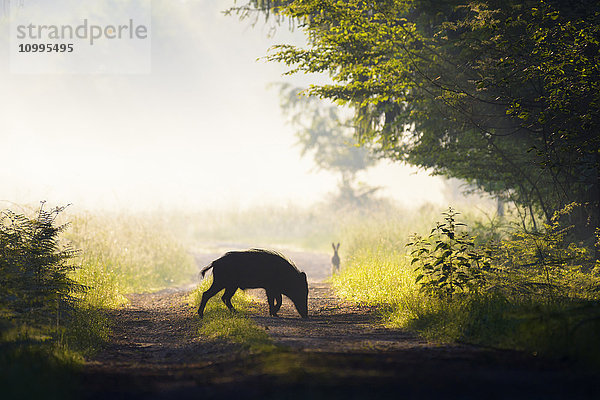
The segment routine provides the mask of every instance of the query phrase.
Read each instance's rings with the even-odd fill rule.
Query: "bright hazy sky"
[[[310,157],[300,158],[293,130],[280,111],[277,90],[267,88],[268,84],[285,81],[298,85],[310,83],[307,77],[283,78],[284,66],[256,60],[266,54],[271,45],[284,42],[302,43],[302,32],[289,32],[284,24],[273,38],[268,38],[268,30],[261,21],[253,28],[246,22],[220,14],[230,2],[209,0],[154,0],[152,4],[151,51],[151,74],[14,74],[9,69],[8,17],[0,17],[2,63],[0,71],[0,199],[20,203],[32,203],[46,199],[53,205],[72,203],[79,208],[127,208],[188,207],[197,208],[230,206],[243,207],[277,203],[309,205],[335,189],[338,177],[327,172],[316,170]],[[367,184],[385,186],[383,193],[407,205],[425,202],[444,203],[442,181],[401,165],[380,165],[360,178]],[[23,0],[26,6],[35,6],[35,0]]]

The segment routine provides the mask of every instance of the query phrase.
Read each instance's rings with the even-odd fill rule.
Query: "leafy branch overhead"
[[[284,44],[273,48],[267,58],[290,65],[290,73],[328,73],[334,83],[311,86],[310,93],[320,97],[349,104],[355,109],[356,138],[390,159],[403,161],[432,170],[437,174],[463,179],[492,194],[517,204],[533,223],[540,214],[548,223],[554,212],[573,202],[585,206],[572,234],[580,240],[592,240],[595,228],[599,226],[600,112],[600,2],[588,0],[570,2],[534,0],[528,2],[391,0],[381,1],[370,0],[326,1],[318,0],[256,1],[247,4],[282,14],[296,21],[309,40],[306,48]]]

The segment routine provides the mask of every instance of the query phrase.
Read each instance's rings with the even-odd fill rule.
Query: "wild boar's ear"
[[[307,280],[307,276],[306,276],[305,272],[301,272],[300,274],[302,278],[303,276],[304,280]]]

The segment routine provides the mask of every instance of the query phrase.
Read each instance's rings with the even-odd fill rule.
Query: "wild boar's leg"
[[[231,300],[237,290],[237,288],[233,288],[229,287],[228,289],[227,287],[222,297],[222,300],[226,306],[227,306],[230,311],[234,312],[236,311],[231,302]]]
[[[202,296],[201,303],[198,310],[199,317],[202,318],[203,314],[207,301],[221,290],[224,288],[217,286],[213,281],[213,283],[209,289],[204,292]]]
[[[274,307],[274,314],[276,315],[278,312],[282,304],[282,295],[281,293],[277,293],[274,297],[275,302]]]
[[[266,290],[266,292],[269,308],[269,314],[272,316],[276,316],[277,311],[275,308],[275,296],[273,292],[269,290]]]

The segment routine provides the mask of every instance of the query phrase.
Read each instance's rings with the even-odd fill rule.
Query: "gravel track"
[[[86,364],[82,374],[82,397],[88,399],[172,399],[287,398],[360,399],[364,398],[465,399],[588,399],[600,398],[600,374],[575,368],[567,363],[546,361],[527,354],[459,345],[441,345],[427,342],[406,331],[386,328],[379,324],[375,308],[354,305],[337,298],[327,283],[319,282],[329,274],[328,255],[288,251],[288,255],[309,277],[309,320],[300,319],[291,302],[286,297],[278,317],[269,317],[264,291],[254,289],[249,293],[257,299],[252,318],[270,334],[280,350],[266,354],[252,354],[231,343],[199,337],[197,333],[201,322],[185,300],[191,287],[160,291],[155,294],[129,294],[130,305],[108,314],[114,327],[109,345]],[[199,265],[205,265],[219,254],[197,257]]]

